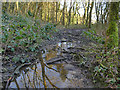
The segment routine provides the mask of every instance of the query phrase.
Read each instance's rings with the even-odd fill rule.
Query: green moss
[[[106,35],[108,36],[107,42],[107,46],[110,50],[110,48],[118,47],[118,39],[119,41],[118,36],[118,26],[116,22],[112,21],[113,22],[110,22]]]
[[[119,3],[113,2],[111,2],[110,13],[109,20],[109,24],[106,34],[107,36],[106,41],[106,45],[108,49],[114,49],[112,48],[118,47],[119,38],[118,35],[118,22],[117,24],[118,20],[118,11]]]

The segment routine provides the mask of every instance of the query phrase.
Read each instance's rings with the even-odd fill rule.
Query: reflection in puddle
[[[69,73],[64,69],[64,65],[62,64],[51,65],[48,67],[52,67],[54,69],[51,69],[47,67],[46,68],[44,64],[41,69],[41,65],[43,64],[37,63],[39,64],[34,65],[31,67],[27,67],[26,69],[30,70],[26,73],[25,74],[25,70],[21,71],[21,72],[20,76],[15,79],[10,85],[9,87],[12,88],[19,88],[17,87],[24,88],[39,88],[50,87],[48,88],[57,87],[64,87],[65,82],[66,78],[66,75]],[[59,72],[56,72],[57,71]]]
[[[9,88],[19,88],[17,89],[22,88],[52,88],[52,87],[56,88],[60,87],[59,88],[65,87],[68,81],[70,81],[65,77],[67,77],[68,71],[64,68],[64,64],[59,64],[49,65],[49,66],[45,64],[45,60],[48,60],[57,56],[57,55],[61,55],[61,51],[60,53],[59,48],[64,49],[68,49],[66,48],[76,46],[71,43],[64,42],[62,43],[57,43],[59,44],[55,47],[51,49],[47,50],[47,49],[41,52],[37,55],[40,61],[40,63],[35,64],[28,67],[23,70],[21,70],[20,76],[16,78],[10,83]]]
[[[63,42],[61,43],[62,42],[58,43],[58,46],[61,47],[61,48],[66,50],[67,48],[71,47],[75,47],[75,44],[71,42]]]
[[[44,50],[44,53],[42,53],[43,60],[49,60],[57,56],[58,55],[63,55],[61,52],[61,50],[65,49],[66,51],[67,49],[67,48],[71,47],[75,47],[77,45],[75,43],[69,42],[59,42],[58,44],[50,49],[50,46],[49,48]]]

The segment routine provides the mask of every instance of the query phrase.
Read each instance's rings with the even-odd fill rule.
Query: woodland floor
[[[60,61],[55,61],[55,63],[51,61],[50,61],[52,58],[51,59],[47,61],[48,65],[49,63],[51,64],[60,63],[64,63],[65,67],[66,70],[69,71],[72,76],[72,78],[70,75],[70,79],[71,77],[73,81],[78,83],[77,85],[73,85],[69,84],[65,87],[80,87],[87,88],[91,87],[92,88],[97,86],[92,82],[91,76],[91,72],[89,71],[89,67],[91,67],[91,62],[93,62],[95,54],[94,53],[90,53],[87,49],[87,48],[91,47],[93,43],[97,43],[91,40],[86,38],[85,36],[81,35],[81,33],[88,29],[74,29],[68,30],[70,29],[65,29],[58,32],[54,35],[55,39],[53,40],[45,40],[39,48],[41,50],[47,49],[46,48],[50,50],[50,48],[52,49],[58,45],[60,43],[66,43],[62,45],[69,45],[64,47],[65,48],[60,47],[59,50],[57,49],[57,52],[60,51],[61,54],[62,52],[62,57],[65,58],[65,62],[64,61]],[[22,64],[20,62],[16,63],[10,62],[12,61],[7,61],[3,60],[3,77],[3,86],[5,87],[6,84],[11,75],[14,73],[15,69],[16,68]],[[34,52],[26,52],[26,53],[19,50],[17,51],[19,52],[11,53],[13,54],[8,53],[2,57],[7,56],[11,57],[15,55],[16,54],[22,54],[29,55],[28,59],[31,59],[31,63],[34,63],[36,61],[34,57],[36,56],[31,54]],[[58,57],[58,60],[59,60],[58,54],[55,57]],[[68,75],[67,79],[69,77]],[[54,57],[53,59],[54,62]],[[68,68],[67,66],[68,64]]]

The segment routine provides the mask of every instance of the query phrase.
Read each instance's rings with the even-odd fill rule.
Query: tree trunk
[[[108,28],[106,32],[106,41],[105,45],[106,49],[105,51],[107,52],[112,50],[113,53],[116,53],[115,47],[116,48],[118,48],[119,39],[118,34],[118,26],[119,14],[118,16],[119,8],[119,3],[117,2],[111,2],[109,16],[109,24]],[[118,72],[118,77],[120,77],[120,60],[118,58],[119,55],[112,58],[116,59],[113,61],[115,62],[110,61],[113,63],[119,63],[116,65],[118,69],[117,68]],[[117,51],[118,55],[119,53]],[[120,81],[119,79],[118,81]]]
[[[56,22],[57,24],[57,19],[58,7],[58,2],[56,2]]]
[[[44,14],[45,12],[44,18],[45,23],[46,21],[46,16],[47,12],[46,14],[46,8],[47,2],[45,2],[44,5],[44,11],[45,9]]]
[[[55,7],[55,3],[53,1],[51,5],[52,5],[52,16],[51,14],[52,19],[52,23],[54,23],[54,19]]]
[[[48,23],[49,21],[49,1],[48,3]]]
[[[16,4],[17,8],[17,13],[19,9],[19,2],[17,0]]]
[[[43,9],[42,11],[43,6],[43,2],[40,2],[41,7],[40,8],[40,18],[42,21],[42,15]]]
[[[72,24],[74,24],[74,16],[75,12],[74,14],[75,7],[73,5],[73,13],[72,20]]]
[[[77,13],[77,26],[78,24],[79,15]]]
[[[108,21],[108,17],[109,11],[108,13],[109,9],[109,4],[110,3],[106,2],[106,6],[104,16],[104,23],[106,24]]]
[[[89,11],[90,0],[88,2],[87,11],[87,15],[86,24],[88,27],[88,23]]]
[[[66,4],[66,0],[64,0],[63,12],[63,20],[62,24],[65,25],[65,10]]]
[[[109,24],[106,34],[107,36],[106,40],[107,38],[106,42],[107,40],[107,46],[106,44],[107,48],[108,49],[112,49],[116,47],[118,47],[118,19],[119,19],[118,15],[119,3],[117,2],[111,2],[110,10],[109,17]]]
[[[103,25],[103,7],[101,2],[101,22]]]
[[[84,11],[83,20],[83,24],[85,24],[86,14],[86,4],[88,3],[85,3],[85,6],[83,3]]]
[[[119,32],[119,43],[118,56],[118,73],[120,73],[120,1],[119,4],[119,24],[118,28]],[[120,77],[120,74],[117,76]],[[119,83],[120,81],[120,80],[118,81]]]
[[[91,28],[91,24],[92,12],[93,7],[94,3],[93,1],[90,8],[89,19],[89,28]]]
[[[69,18],[68,25],[70,25],[71,21],[71,16],[72,4],[72,0],[71,0],[70,4],[69,15],[68,20]]]
[[[97,20],[96,20],[98,24],[99,20],[99,6],[100,6],[98,2],[95,2],[95,8]]]

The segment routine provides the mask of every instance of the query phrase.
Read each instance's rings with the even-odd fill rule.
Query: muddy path
[[[91,64],[90,64],[88,60],[93,60],[93,59],[92,55],[88,55],[87,53],[89,53],[86,48],[91,46],[91,43],[95,43],[84,36],[80,34],[84,31],[88,30],[86,29],[67,30],[66,29],[59,32],[54,35],[55,39],[53,40],[48,41],[44,41],[43,44],[40,49],[40,53],[39,51],[36,56],[38,58],[33,62],[35,63],[30,64],[17,70],[18,72],[9,83],[10,84],[6,86],[9,88],[43,88],[45,87],[50,88],[54,87],[55,88],[92,88],[96,86],[92,83],[91,77],[90,79],[88,76],[89,74],[88,69]],[[84,63],[84,67],[82,67],[83,65]]]

